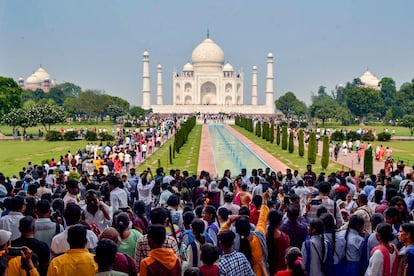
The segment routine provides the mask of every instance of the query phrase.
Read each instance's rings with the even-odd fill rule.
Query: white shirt
[[[57,255],[58,255],[65,253],[68,249],[69,251],[70,247],[67,241],[67,236],[68,228],[65,230],[54,237],[53,237],[51,245],[51,250],[52,254]],[[96,235],[91,230],[87,230],[87,234],[86,237],[87,241],[86,248],[89,249],[95,249],[97,245],[98,241],[98,239]]]
[[[155,182],[154,180],[149,183],[150,184],[144,185],[142,184],[142,180],[140,177],[137,185],[138,197],[138,198],[144,202],[147,205],[151,204],[152,200],[151,191],[155,184]]]
[[[161,192],[159,203],[161,207],[162,206],[166,205],[166,203],[168,199],[172,194],[169,190],[165,190]]]
[[[120,208],[127,208],[128,206],[128,196],[126,192],[118,187],[115,188],[115,189],[110,192],[110,201],[113,213],[119,209]]]
[[[176,179],[172,176],[170,175],[168,175],[163,178],[163,183],[167,183],[169,184],[174,180]]]
[[[12,234],[10,240],[12,241],[20,237],[21,234],[19,230],[19,223],[21,218],[25,217],[22,213],[13,211],[12,210],[9,214],[0,218],[0,229],[6,230],[11,232]]]
[[[86,204],[83,208],[85,216],[85,221],[89,224],[94,223],[98,226],[99,230],[101,233],[107,228],[111,226],[111,220],[106,219],[103,212],[99,207],[95,214],[96,215],[91,214],[87,209],[87,208]],[[110,207],[103,203],[104,207],[108,213],[110,218],[111,218],[111,214]]]

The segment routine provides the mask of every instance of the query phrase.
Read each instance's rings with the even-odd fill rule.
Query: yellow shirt
[[[94,255],[90,253],[87,249],[69,249],[66,253],[55,258],[51,260],[48,271],[47,276],[71,276],[75,275],[90,276],[88,275],[94,276],[97,271],[97,265],[94,260]]]
[[[16,256],[18,257],[14,257],[9,260],[7,266],[6,275],[21,276],[26,276],[26,270],[22,269],[21,264],[21,256]],[[39,276],[39,274],[36,268],[34,268],[29,271],[29,275],[32,276]]]

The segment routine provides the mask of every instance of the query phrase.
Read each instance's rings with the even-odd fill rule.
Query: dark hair
[[[65,184],[67,189],[76,188],[80,187],[78,185],[78,181],[72,179],[65,182]]]
[[[253,204],[256,208],[259,208],[262,204],[263,200],[262,196],[258,195],[255,195],[252,200]]]
[[[26,216],[22,218],[21,218],[19,222],[19,231],[22,233],[28,233],[33,231],[35,226],[35,221],[33,217],[31,216]]]
[[[25,205],[25,201],[24,197],[20,196],[16,196],[11,199],[10,206],[11,211],[18,211]]]
[[[325,231],[333,232],[332,233],[332,248],[335,249],[336,243],[336,226],[335,219],[332,214],[329,213],[325,213],[320,216],[320,218],[324,224],[325,226]]]
[[[268,216],[269,224],[266,238],[266,242],[268,250],[268,261],[270,268],[274,268],[271,264],[271,262],[281,256],[278,256],[278,253],[274,245],[274,235],[275,231],[280,225],[282,221],[283,215],[280,211],[276,210],[271,210],[273,211],[270,211]],[[273,269],[270,269],[271,274],[275,274],[274,273]]]
[[[211,265],[212,265],[219,259],[220,253],[219,249],[215,246],[211,244],[207,243],[206,243],[201,246],[201,260],[202,260],[204,264]]]
[[[130,221],[129,215],[127,213],[123,212],[114,217],[114,221],[113,225],[120,235],[121,239],[123,239],[125,238],[123,232],[128,229]]]
[[[179,199],[177,195],[173,194],[168,198],[168,199],[166,203],[167,203],[168,206],[178,206],[179,204]]]
[[[320,182],[319,188],[319,192],[322,193],[326,194],[330,192],[331,188],[331,185],[327,182],[322,182],[321,184]]]
[[[148,228],[148,221],[146,217],[145,218],[146,211],[146,207],[145,203],[141,200],[137,200],[139,201],[135,201],[133,206],[133,210],[136,216],[142,220],[146,229]]]
[[[220,232],[218,236],[219,240],[223,247],[228,248],[232,247],[234,243],[235,235],[233,231],[229,230],[225,230],[221,232]]]
[[[195,216],[193,212],[192,211],[188,211],[183,214],[183,222],[184,226],[189,226],[191,223],[195,218]]]
[[[48,200],[43,199],[39,201],[38,200],[36,207],[36,211],[40,214],[47,214],[50,210],[50,204]]]
[[[194,210],[194,212],[197,217],[201,217],[204,206],[200,205],[198,206],[196,206]]]
[[[149,226],[148,231],[148,235],[147,233],[148,240],[151,240],[156,245],[160,247],[164,244],[166,237],[166,231],[164,226],[160,224],[153,224]]]
[[[382,241],[387,243],[393,241],[395,238],[391,225],[390,225],[386,223],[380,223],[377,227],[377,232],[380,237],[380,238]]]
[[[195,238],[201,245],[205,243],[206,241],[204,235],[203,236],[205,225],[203,221],[199,219],[194,219],[192,223],[191,224],[192,231],[194,234]]]
[[[239,215],[248,216],[249,218],[250,214],[250,211],[248,207],[246,206],[241,206],[239,210],[239,214],[238,212]]]
[[[243,253],[246,257],[251,265],[253,265],[252,262],[252,254],[249,240],[248,238],[250,234],[251,229],[250,227],[250,223],[248,219],[244,217],[242,217],[236,221],[235,228],[236,226],[236,231],[240,236],[240,245],[239,252]]]
[[[391,200],[390,202],[390,206],[396,206],[398,202],[402,202],[403,206],[404,206],[404,210],[401,212],[399,214],[402,222],[409,222],[409,216],[408,207],[405,201],[402,197],[398,196],[394,196]]]
[[[315,235],[316,235],[320,237],[322,246],[322,255],[321,253],[322,258],[321,262],[323,262],[326,250],[324,234],[325,228],[323,221],[319,219],[315,219],[310,222],[310,227],[315,230],[314,236]]]
[[[348,239],[349,231],[352,229],[358,231],[356,232],[361,232],[361,231],[363,228],[364,224],[364,220],[361,216],[357,215],[352,215],[349,221],[349,224],[344,237],[345,241],[344,256],[346,262],[347,260],[347,253]]]
[[[116,255],[118,248],[117,244],[113,241],[109,239],[105,238],[104,238],[100,240],[99,240],[97,245],[96,250],[95,260],[99,267],[100,266],[106,266],[110,263],[112,265],[115,261]]]
[[[316,215],[319,219],[321,215],[327,213],[328,213],[328,212],[327,208],[323,205],[319,205],[316,212]]]
[[[218,212],[218,213],[222,218],[225,221],[227,221],[228,218],[231,213],[231,211],[224,207],[220,207],[222,208],[219,208],[217,212]]]
[[[292,275],[295,276],[305,276],[305,273],[302,267],[302,259],[301,261],[302,256],[301,251],[296,247],[292,247],[287,250],[285,258],[286,258],[286,262],[288,267],[292,269]]]
[[[374,230],[375,230],[377,226],[381,223],[385,222],[385,220],[384,216],[380,213],[374,213],[371,217],[370,221],[371,221],[373,231]]]
[[[215,207],[211,205],[208,205],[204,207],[205,212],[206,212],[211,215],[212,215],[212,218],[213,222],[215,219],[218,223],[217,218],[216,208]]]
[[[150,215],[150,219],[152,224],[164,224],[167,219],[168,216],[166,210],[163,208],[158,207],[151,210]]]
[[[68,226],[78,224],[81,217],[81,209],[77,204],[73,203],[68,203],[65,208],[63,214],[64,217]]]
[[[410,234],[410,238],[411,242],[414,242],[414,223],[405,223],[401,225],[401,227],[403,231],[408,233]]]
[[[68,228],[67,235],[67,240],[71,249],[75,249],[84,248],[86,244],[87,240],[86,238],[87,234],[87,230],[84,225],[78,224],[76,224]]]
[[[59,198],[55,198],[52,202],[52,209],[55,211],[59,210],[61,212],[65,211],[64,210],[65,205],[63,199]]]
[[[300,212],[300,211],[299,207],[295,204],[290,204],[287,209],[287,217],[292,221],[296,221],[298,219]]]
[[[38,189],[36,184],[30,184],[28,187],[28,191],[27,189],[28,194],[33,195],[35,195],[37,193],[37,189]]]
[[[202,276],[202,274],[199,268],[197,267],[190,267],[192,268],[187,268],[184,272],[183,276]]]

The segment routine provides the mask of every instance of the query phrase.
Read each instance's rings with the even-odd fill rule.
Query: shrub
[[[65,132],[63,136],[64,140],[69,141],[75,141],[78,135],[77,132],[73,131],[68,131],[66,132]]]
[[[329,164],[329,140],[328,136],[324,136],[323,139],[323,148],[321,161],[321,165],[323,170],[326,170]]]
[[[296,121],[292,121],[291,123],[290,121],[289,127],[292,128],[296,128],[298,126],[298,122]]]
[[[101,134],[100,132],[100,136],[99,134],[101,140],[104,141],[112,141],[114,140],[114,136],[111,134],[106,132],[102,132]]]
[[[124,125],[124,127],[132,127],[132,123],[130,122],[125,122]]]
[[[280,124],[280,126],[284,127],[282,126],[288,126],[288,123],[286,121],[282,121]]]
[[[97,139],[97,134],[95,132],[91,131],[88,130],[85,135],[85,139],[88,141],[96,141]]]
[[[290,132],[289,136],[289,140],[288,149],[289,153],[293,153],[294,149],[294,137],[293,132]]]
[[[331,135],[331,141],[342,141],[344,140],[344,136],[342,132],[337,130],[338,131],[333,132]]]
[[[378,141],[389,141],[391,138],[391,134],[388,132],[382,132],[377,135]],[[365,134],[371,134],[373,137],[372,133],[368,132],[368,133]],[[370,141],[374,141],[372,140],[367,140]],[[365,138],[365,135],[364,136]]]
[[[274,141],[274,124],[272,123],[269,130],[269,139],[270,143],[273,143]]]
[[[49,131],[48,131],[45,137],[46,140],[49,141],[59,141],[63,140],[63,136],[62,135],[59,131],[51,130]]]
[[[361,140],[361,135],[355,131],[349,131],[346,135],[346,139],[348,140],[352,139],[352,141]]]
[[[282,150],[287,150],[288,143],[287,143],[288,141],[287,126],[283,126],[282,129]]]
[[[300,128],[306,128],[308,125],[308,123],[306,122],[301,122],[299,125]]]
[[[316,160],[317,148],[316,134],[315,132],[311,132],[309,136],[308,149],[308,162],[311,164],[315,164]]]
[[[372,149],[371,147],[367,149],[366,148],[364,155],[364,173],[367,175],[371,175],[373,172],[373,160]]]
[[[375,137],[373,133],[372,132],[368,132],[366,133],[362,136],[362,140],[367,141],[374,141],[375,139]]]
[[[276,143],[279,147],[280,143],[280,127],[278,124],[276,134]]]
[[[304,155],[304,134],[303,129],[300,129],[299,134],[299,146],[298,153],[300,157],[303,157]]]

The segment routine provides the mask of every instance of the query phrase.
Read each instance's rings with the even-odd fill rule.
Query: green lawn
[[[238,126],[232,126],[232,127],[248,138],[278,159],[289,167],[294,170],[297,169],[302,176],[305,172],[308,162],[307,157],[307,151],[306,149],[304,157],[299,157],[298,153],[298,149],[296,146],[293,154],[281,149],[281,145],[279,146],[276,145],[276,141],[272,144],[258,137],[252,133]],[[342,166],[334,162],[330,162],[326,171],[327,173],[339,171],[344,169]],[[320,163],[321,161],[321,157],[317,156],[316,162],[313,166],[313,170],[317,173],[321,172],[322,170]]]
[[[84,148],[86,144],[86,141],[76,141],[70,142],[66,141],[52,142],[45,141],[39,140],[41,141],[26,141],[22,142],[18,141],[0,141],[0,172],[4,173],[7,176],[11,176],[18,173],[22,167],[26,166],[29,161],[32,161],[32,164],[41,164],[41,161],[47,159],[55,158],[55,160],[59,160],[60,156],[66,154],[69,149],[72,153],[76,152],[80,148]]]
[[[398,136],[411,136],[409,128],[404,127],[400,126],[394,126],[374,125],[361,126],[359,125],[341,126],[339,125],[323,126],[320,124],[317,126],[321,129],[324,129],[339,130],[343,129],[356,131],[362,128],[365,129],[371,130],[375,130],[377,134],[385,131],[386,127],[387,128],[389,133],[392,133],[392,130],[395,130],[395,135]]]
[[[202,125],[196,125],[189,135],[187,143],[180,149],[180,153],[176,154],[172,164],[169,161],[169,146],[173,144],[173,139],[171,139],[167,142],[158,150],[146,160],[138,167],[137,172],[141,172],[147,168],[150,167],[153,172],[155,172],[155,170],[158,166],[158,159],[160,163],[160,166],[164,168],[164,172],[169,173],[169,169],[180,169],[181,171],[186,170],[188,171],[190,175],[197,174],[198,158],[200,146]]]

